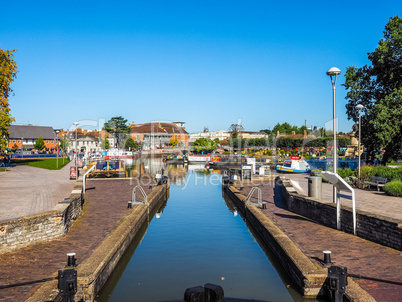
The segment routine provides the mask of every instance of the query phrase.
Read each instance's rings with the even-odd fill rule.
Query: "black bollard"
[[[76,265],[76,259],[75,257],[76,253],[68,253],[67,256],[68,256],[67,267],[75,267]]]
[[[331,259],[331,251],[323,251],[324,255],[324,265],[330,265],[332,264]]]

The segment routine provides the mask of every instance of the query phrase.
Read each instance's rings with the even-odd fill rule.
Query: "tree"
[[[65,154],[66,152],[66,151],[70,145],[70,143],[66,138],[62,138],[59,142],[59,146],[61,150],[62,149]]]
[[[10,125],[14,120],[10,113],[10,110],[8,100],[9,97],[13,92],[10,86],[16,77],[17,71],[17,64],[14,60],[14,54],[16,50],[4,50],[0,48],[0,150],[5,150],[10,133],[8,129]]]
[[[135,141],[130,137],[125,141],[124,148],[127,149],[131,149],[131,150],[139,148],[138,147],[138,143]]]
[[[110,148],[110,144],[108,139],[107,138],[103,138],[105,139],[101,142],[101,145],[100,145],[102,149],[108,149]]]
[[[35,142],[33,146],[35,150],[42,151],[46,146],[43,139],[42,140],[42,136],[39,136],[39,137]]]
[[[231,137],[233,138],[237,138],[239,134],[242,130],[244,130],[243,126],[240,124],[232,124],[229,128],[229,132],[231,133]]]
[[[120,144],[120,142],[124,141],[125,138],[127,133],[129,133],[130,129],[127,124],[127,119],[125,119],[121,116],[116,116],[118,117],[112,117],[109,121],[105,123],[103,129],[112,134],[116,137],[116,142],[117,148]]]
[[[198,152],[203,152],[201,151],[209,152],[215,149],[218,145],[217,143],[210,138],[208,137],[204,138],[200,138],[193,142],[192,147]]]
[[[402,104],[402,67],[401,63],[402,59],[402,20],[397,16],[390,18],[389,22],[385,25],[384,37],[379,41],[378,46],[374,51],[368,54],[368,58],[371,62],[370,66],[366,65],[360,68],[353,66],[347,68],[345,76],[346,79],[343,85],[347,91],[346,99],[349,101],[346,106],[348,119],[352,119],[357,123],[359,116],[359,112],[355,107],[361,103],[364,107],[361,118],[361,140],[371,155],[381,148],[386,148],[383,162],[400,159],[402,156],[401,136]]]
[[[178,145],[179,141],[176,137],[176,139],[172,137],[169,142],[170,145],[173,146],[174,146]]]

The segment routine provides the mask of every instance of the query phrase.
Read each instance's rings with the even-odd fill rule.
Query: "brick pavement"
[[[83,216],[76,220],[66,236],[49,242],[38,244],[12,252],[0,255],[0,301],[24,301],[35,291],[39,288],[40,284],[37,280],[47,278],[59,269],[65,267],[68,252],[77,252],[78,263],[83,263],[92,253],[132,210],[127,208],[127,203],[131,198],[132,186],[129,180],[113,179],[115,180],[88,180],[87,184],[86,203]],[[147,186],[142,186],[148,195],[151,191]],[[133,185],[137,185],[134,180]]]
[[[42,213],[51,210],[58,202],[62,201],[69,196],[74,186],[75,181],[69,179],[69,168],[72,164],[71,162],[60,170],[50,170],[21,165],[16,165],[6,168],[10,171],[0,172],[0,206],[1,210],[0,215],[0,221],[4,221],[28,215]]]
[[[347,267],[349,273],[382,280],[378,281],[363,279],[355,279],[361,287],[379,301],[402,301],[402,252],[388,248],[340,231],[323,226],[301,216],[285,210],[281,199],[279,190],[274,188],[273,181],[262,185],[258,185],[262,192],[262,198],[267,204],[267,208],[262,212],[268,217],[310,258],[316,264],[322,266],[323,254],[323,250],[330,250],[332,254],[331,258],[335,265]],[[251,186],[245,186],[241,192],[246,196],[251,189]],[[256,198],[252,197],[252,202],[257,202]]]

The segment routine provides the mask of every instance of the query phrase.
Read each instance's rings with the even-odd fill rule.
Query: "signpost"
[[[336,199],[337,207],[337,229],[340,230],[341,228],[341,220],[340,213],[341,215],[340,201],[340,197],[341,197],[352,200],[353,214],[353,231],[355,236],[356,234],[356,215],[355,196],[355,192],[353,188],[348,184],[336,173],[325,171],[321,172],[321,173],[327,180],[333,184],[334,188],[336,188],[337,192],[337,201]],[[347,191],[351,192],[352,196],[339,193],[342,191]]]

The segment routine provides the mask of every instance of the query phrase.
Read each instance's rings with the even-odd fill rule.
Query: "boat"
[[[164,155],[163,157],[163,161],[170,164],[175,163],[184,163],[188,161],[187,156],[183,155]]]
[[[94,161],[91,163],[89,168],[92,168],[94,165],[94,168],[88,175],[89,178],[101,178],[108,177],[106,178],[117,177],[127,177],[127,172],[125,168],[125,164],[123,160],[111,160],[105,159],[107,160],[102,160]]]
[[[190,164],[193,163],[197,164],[198,163],[206,163],[210,161],[211,157],[212,156],[206,155],[197,155],[191,154],[193,155],[188,155],[188,161]]]
[[[208,162],[209,166],[216,167],[236,166],[240,166],[248,164],[247,163],[247,157],[243,155],[220,155],[218,156],[211,156],[209,163]]]
[[[281,172],[296,173],[308,173],[312,170],[311,169],[308,163],[300,157],[298,156],[293,156],[289,158],[291,159],[286,159],[283,163],[282,165],[278,165],[276,166],[276,170]]]
[[[134,152],[132,151],[126,151],[117,149],[113,149],[108,151],[105,157],[107,159],[112,159],[129,158],[133,158],[134,156]]]

